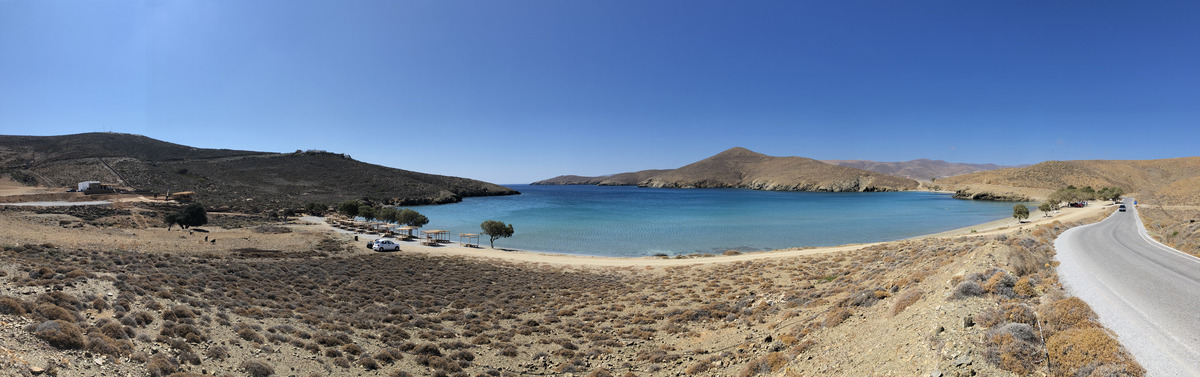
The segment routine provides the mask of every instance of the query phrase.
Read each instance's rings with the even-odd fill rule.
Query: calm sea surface
[[[919,192],[873,193],[829,193],[760,191],[737,189],[667,189],[623,187],[506,185],[523,193],[517,196],[469,198],[457,204],[410,207],[428,216],[431,222],[422,229],[445,229],[451,231],[451,240],[458,241],[458,233],[480,233],[480,222],[491,219],[514,224],[514,237],[496,240],[496,247],[575,254],[632,257],[658,254],[720,253],[729,250],[750,251],[805,246],[823,246],[894,240],[938,232],[1011,217],[1013,203],[958,200],[947,194]],[[486,248],[487,238],[480,241]]]

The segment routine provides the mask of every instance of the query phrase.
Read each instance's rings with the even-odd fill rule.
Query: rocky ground
[[[1053,272],[1052,238],[1072,224],[1055,223],[993,236],[937,238],[886,243],[846,252],[691,265],[599,267],[553,265],[408,252],[371,253],[349,238],[312,225],[263,225],[252,217],[190,233],[158,227],[148,209],[135,207],[73,212],[6,209],[0,223],[0,369],[11,375],[108,376],[218,375],[285,376],[336,375],[514,376],[519,375],[799,375],[948,376],[1034,374],[1072,375],[1100,370],[1139,375],[1140,369],[1124,360],[1120,348],[1092,347],[1097,330],[1085,308],[1063,297]],[[1101,350],[1089,359],[1063,344],[1078,344]]]

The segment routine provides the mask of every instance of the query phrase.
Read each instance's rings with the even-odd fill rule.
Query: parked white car
[[[398,251],[400,247],[398,243],[391,239],[382,239],[374,241],[373,248],[376,251]]]

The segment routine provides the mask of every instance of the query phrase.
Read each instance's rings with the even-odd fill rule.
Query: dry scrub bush
[[[167,376],[177,371],[179,367],[178,361],[162,353],[159,353],[152,357],[147,363],[147,371],[151,377],[160,377]]]
[[[1029,298],[1036,297],[1040,295],[1036,287],[1037,283],[1036,279],[1030,276],[1025,276],[1017,280],[1012,290],[1019,296]]]
[[[200,365],[201,361],[200,356],[192,352],[184,352],[179,355],[179,361],[182,363],[194,365]]]
[[[73,322],[77,320],[77,315],[71,311],[51,303],[43,303],[38,305],[35,310],[35,318],[42,320],[60,320],[68,322]]]
[[[103,334],[90,334],[83,350],[98,354],[119,357],[129,354],[132,349],[132,344],[128,341],[117,341]]]
[[[352,365],[350,361],[345,357],[336,357],[331,360],[331,363],[335,365],[336,366],[343,368],[350,368]]]
[[[364,368],[368,370],[375,370],[380,368],[379,364],[374,358],[369,355],[363,357],[358,360],[358,364]]]
[[[17,298],[10,296],[0,296],[0,314],[21,316],[25,315],[28,311],[24,302]]]
[[[1095,314],[1085,302],[1076,297],[1071,297],[1062,299],[1044,305],[1041,318],[1044,330],[1048,336],[1054,333],[1072,328],[1081,327],[1096,327],[1094,320]]]
[[[207,358],[217,360],[223,360],[229,357],[228,351],[225,347],[221,346],[215,346],[206,350],[205,355]]]
[[[61,349],[81,349],[84,345],[84,340],[82,331],[79,327],[72,323],[61,320],[46,321],[36,326],[34,333],[37,337],[43,339],[52,346]]]
[[[749,377],[761,374],[767,374],[777,372],[783,369],[792,358],[783,352],[771,352],[748,363],[739,374],[739,377]]]
[[[836,326],[840,324],[850,317],[852,314],[850,310],[846,308],[837,307],[833,309],[827,313],[826,317],[823,323],[824,327],[828,327],[827,328]]]
[[[251,359],[243,362],[239,367],[252,377],[266,377],[274,374],[274,369],[264,361],[256,359]]]
[[[53,304],[74,311],[83,309],[82,303],[76,298],[70,294],[58,291],[53,291],[55,292],[44,293],[38,296],[34,302],[38,304],[47,303]]]
[[[127,314],[121,318],[122,324],[132,327],[143,327],[153,323],[154,319],[153,315],[145,311],[136,311]]]
[[[889,316],[894,316],[904,311],[908,307],[920,299],[924,292],[918,288],[912,288],[907,290],[906,290],[898,296],[889,311]]]
[[[1014,294],[1013,286],[1015,285],[1016,279],[1004,271],[1000,270],[993,273],[989,279],[982,286],[985,291],[991,294],[1007,298],[1012,298]]]
[[[1039,339],[1030,325],[1022,323],[1009,323],[989,330],[986,336],[984,353],[989,362],[1003,369],[1022,375],[1028,374],[1034,371],[1040,363],[1042,356],[1039,345]]]
[[[403,359],[403,355],[398,349],[392,348],[386,348],[381,350],[374,355],[375,360],[385,365],[390,364],[396,361]]]
[[[998,326],[1007,323],[1020,323],[1032,326],[1036,325],[1037,317],[1033,309],[1026,305],[1021,303],[1004,303],[997,307],[987,309],[976,318],[976,322],[982,326],[989,328]]]
[[[1048,338],[1046,347],[1050,355],[1051,368],[1055,376],[1076,376],[1081,369],[1086,369],[1090,372],[1100,369],[1116,369],[1130,376],[1142,376],[1144,371],[1120,346],[1118,342],[1107,333],[1104,329],[1095,327],[1075,328],[1062,331]]]
[[[985,292],[984,288],[978,283],[972,280],[968,280],[960,283],[954,288],[950,298],[955,300],[966,299],[966,298],[982,296]]]

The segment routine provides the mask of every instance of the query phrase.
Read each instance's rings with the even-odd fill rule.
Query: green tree
[[[1049,216],[1050,211],[1054,210],[1054,205],[1053,205],[1048,201],[1041,203],[1038,208],[1039,210],[1043,212],[1044,216]]]
[[[1084,200],[1093,200],[1097,198],[1097,191],[1090,186],[1086,186],[1080,190],[1081,194],[1080,196],[1084,198]]]
[[[207,213],[203,205],[196,203],[192,203],[179,212],[180,218],[178,223],[182,228],[187,229],[188,227],[201,226],[206,225],[208,221]]]
[[[375,208],[365,204],[361,204],[358,209],[358,216],[363,217],[365,220],[370,221],[378,218]]]
[[[1013,207],[1013,217],[1018,219],[1019,223],[1024,219],[1028,219],[1030,214],[1027,206],[1021,204],[1018,204]]]
[[[399,213],[401,212],[394,208],[384,208],[378,212],[378,218],[386,222],[393,223],[397,223],[399,219]]]
[[[164,216],[164,223],[167,227],[167,230],[170,230],[173,225],[180,224],[181,220],[181,214],[177,212],[173,213],[170,213]]]
[[[360,203],[357,201],[352,200],[346,201],[338,205],[337,210],[338,212],[347,217],[352,219],[358,215],[358,211],[360,207]]]
[[[1120,199],[1125,193],[1123,189],[1118,187],[1107,187],[1100,189],[1097,194],[1099,199],[1115,201]]]
[[[511,237],[514,233],[514,227],[510,224],[506,224],[502,222],[493,220],[487,220],[482,223],[481,227],[483,234],[488,235],[490,239],[489,244],[494,250],[494,240],[501,238],[506,238]]]
[[[322,203],[315,203],[311,202],[306,204],[304,208],[304,212],[312,216],[323,216],[327,210],[328,207]]]
[[[293,217],[296,215],[296,211],[291,208],[287,208],[281,211],[280,212],[280,217],[286,222],[289,217]]]
[[[426,216],[414,210],[409,209],[405,209],[399,212],[397,223],[410,226],[421,227],[428,224],[429,220]]]

